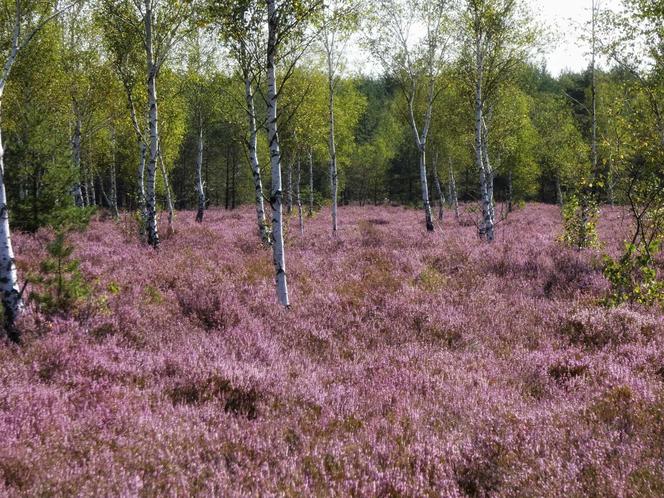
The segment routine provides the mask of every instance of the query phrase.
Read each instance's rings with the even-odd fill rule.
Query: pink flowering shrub
[[[331,236],[327,210],[308,220],[302,238],[292,217],[287,239],[287,263],[293,306],[289,312],[276,306],[270,253],[260,247],[252,207],[233,212],[210,210],[202,226],[194,222],[194,213],[178,213],[175,234],[156,252],[139,244],[123,222],[94,220],[86,232],[71,234],[80,269],[93,292],[88,312],[69,317],[45,317],[30,305],[21,322],[24,345],[0,345],[0,494],[4,496],[660,496],[664,495],[664,320],[660,309],[627,305],[609,310],[601,304],[608,290],[601,268],[601,253],[619,254],[626,228],[620,209],[603,209],[597,226],[602,248],[579,252],[559,245],[560,213],[556,207],[533,204],[517,211],[500,225],[494,244],[479,243],[474,226],[459,226],[447,212],[442,231],[427,235],[420,211],[391,207],[340,208],[340,233]],[[23,273],[36,269],[50,234],[16,235],[18,265]]]

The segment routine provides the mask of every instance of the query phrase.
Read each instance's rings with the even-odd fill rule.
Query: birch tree
[[[145,170],[147,174],[145,181],[145,209],[147,238],[148,244],[156,248],[160,245],[157,221],[156,180],[160,157],[159,114],[158,106],[157,85],[158,76],[173,48],[185,34],[185,21],[191,21],[197,7],[195,0],[172,2],[165,0],[104,0],[105,11],[112,16],[110,20],[115,29],[129,34],[142,42],[144,53],[146,90],[148,113],[148,131],[146,139],[142,141],[147,143],[145,155]],[[141,127],[137,125],[137,135],[142,133]],[[164,181],[168,190],[167,178],[164,174]],[[140,178],[142,169],[138,168]],[[129,109],[135,114],[135,109]]]
[[[344,50],[352,35],[358,27],[358,20],[362,3],[358,0],[331,0],[326,2],[320,17],[320,27],[319,36],[324,51],[327,76],[328,104],[328,121],[329,133],[328,137],[330,189],[332,200],[332,231],[336,234],[338,224],[337,215],[338,193],[339,184],[338,179],[337,153],[335,131],[335,94],[343,61]]]
[[[469,96],[473,101],[475,139],[473,148],[475,157],[475,164],[480,178],[480,194],[482,210],[482,222],[480,226],[480,235],[490,241],[494,240],[495,218],[493,193],[494,173],[490,159],[490,143],[491,110],[497,98],[499,89],[514,77],[516,66],[526,59],[535,40],[536,34],[519,0],[465,0],[462,17],[462,28],[463,50],[462,66]]]
[[[451,2],[444,0],[427,1],[423,0],[379,0],[375,5],[376,13],[377,35],[368,41],[374,55],[380,62],[387,73],[398,81],[406,102],[408,120],[418,152],[421,195],[427,231],[433,231],[434,229],[427,177],[426,153],[428,136],[431,127],[433,105],[440,91],[439,77],[450,54],[451,44]],[[423,33],[419,38],[413,34],[419,31]]]
[[[188,69],[186,77],[186,87],[189,104],[190,125],[196,132],[197,139],[195,163],[195,186],[197,201],[196,222],[202,223],[206,206],[205,182],[203,176],[204,140],[206,122],[210,120],[210,115],[214,107],[214,103],[209,94],[212,77],[210,72],[215,54],[213,42],[205,37],[201,30],[196,30],[189,41],[190,48],[188,56]]]
[[[5,0],[0,11],[0,29],[4,36],[8,37],[2,45],[2,55],[4,62],[0,76],[0,109],[2,104],[2,98],[13,67],[20,53],[40,31],[48,23],[73,6],[77,1],[58,8],[57,3],[43,0],[21,0],[11,1]],[[18,342],[20,337],[14,323],[23,309],[23,290],[19,286],[10,229],[8,203],[5,180],[4,150],[0,131],[0,290],[2,294],[2,301],[5,329],[11,340]]]
[[[247,128],[246,146],[254,184],[256,219],[259,237],[265,246],[271,245],[270,230],[266,215],[264,203],[265,198],[261,167],[258,151],[258,122],[255,99],[256,93],[260,88],[263,80],[261,75],[264,68],[262,56],[265,51],[265,26],[266,13],[260,0],[236,0],[220,4],[212,3],[211,13],[220,29],[220,33],[238,67],[243,81],[244,91],[244,102],[242,106],[246,114]]]
[[[278,114],[277,106],[280,88],[277,82],[276,66],[279,55],[279,50],[283,48],[288,40],[293,33],[301,34],[304,24],[316,11],[321,4],[317,1],[308,3],[298,0],[290,0],[278,3],[274,0],[266,0],[268,10],[267,14],[268,36],[266,49],[267,61],[266,65],[267,79],[267,128],[270,153],[272,180],[270,202],[272,209],[272,242],[278,300],[284,307],[289,307],[290,303],[288,291],[283,229],[283,194],[281,172],[281,153],[277,126]]]

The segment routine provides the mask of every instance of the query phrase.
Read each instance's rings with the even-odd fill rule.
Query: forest
[[[0,496],[504,496],[664,496],[664,0],[585,0],[589,19],[566,25],[564,35],[586,50],[585,68],[552,72],[545,61],[562,36],[537,15],[537,0],[0,0]]]

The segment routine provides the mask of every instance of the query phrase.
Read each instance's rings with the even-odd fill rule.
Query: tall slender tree
[[[491,163],[489,146],[491,121],[491,109],[495,104],[500,88],[516,76],[516,67],[527,59],[528,54],[535,41],[536,34],[520,0],[465,0],[462,16],[463,51],[462,66],[468,92],[473,101],[475,138],[474,145],[475,164],[480,176],[480,193],[482,209],[482,221],[479,234],[491,242],[494,238],[495,220],[493,191],[494,173]]]
[[[376,3],[378,31],[377,35],[369,40],[374,56],[380,61],[387,73],[398,81],[406,102],[408,120],[418,153],[421,195],[427,231],[434,230],[427,175],[426,151],[428,137],[432,121],[433,105],[440,92],[440,75],[450,55],[452,34],[451,25],[451,2],[444,0],[427,1],[423,0],[380,0]],[[417,38],[412,34],[418,31],[415,26],[421,27],[422,36]]]
[[[277,63],[280,49],[284,47],[294,33],[303,34],[306,22],[317,12],[321,5],[319,1],[306,2],[302,0],[289,0],[279,3],[275,0],[266,0],[268,10],[267,14],[268,36],[266,49],[267,55],[266,71],[267,75],[267,126],[270,155],[272,180],[270,202],[272,209],[272,237],[273,257],[276,275],[277,295],[280,303],[286,307],[290,307],[287,279],[283,227],[283,194],[281,172],[281,152],[277,126],[278,116],[278,99],[281,86],[277,82]]]
[[[335,95],[343,62],[344,50],[352,34],[356,31],[362,4],[359,0],[331,0],[326,2],[320,16],[320,25],[319,34],[325,57],[327,77],[328,103],[328,122],[329,132],[328,137],[330,189],[332,200],[332,230],[335,234],[338,228],[337,211],[339,182],[338,181],[337,149],[335,131]]]

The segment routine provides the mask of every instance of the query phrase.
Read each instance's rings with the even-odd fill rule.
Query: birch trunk
[[[293,199],[292,172],[292,161],[287,161],[287,191],[288,189],[287,196],[287,214],[291,214],[292,211]]]
[[[434,229],[431,206],[429,198],[428,184],[426,166],[426,143],[432,115],[432,110],[434,95],[434,79],[430,78],[429,84],[427,105],[422,132],[419,132],[414,113],[414,102],[416,91],[416,83],[414,79],[411,79],[411,87],[408,99],[408,109],[412,131],[414,136],[415,143],[418,149],[419,157],[419,167],[421,191],[423,206],[425,214],[425,220],[427,231],[432,232]]]
[[[455,218],[459,221],[459,211],[458,198],[455,179],[453,171],[451,159],[450,158],[449,165],[449,177],[450,197],[450,201],[455,212]]]
[[[434,163],[432,167],[433,171],[434,182],[438,197],[439,207],[439,211],[438,216],[439,220],[443,220],[445,199],[443,193],[439,179],[438,174],[437,167],[438,159],[438,155],[436,154]]]
[[[513,211],[513,188],[512,171],[508,171],[508,208],[507,212],[510,213]]]
[[[481,47],[481,40],[479,36],[476,41],[476,78],[475,101],[475,146],[476,164],[480,174],[480,189],[482,208],[483,223],[480,229],[480,235],[485,236],[487,240],[492,241],[494,237],[494,224],[493,211],[492,188],[490,185],[493,181],[492,175],[489,164],[485,164],[485,159],[488,159],[488,154],[484,155],[485,149],[485,144],[483,128],[483,106],[482,83],[484,67],[483,55]]]
[[[77,117],[72,138],[72,153],[75,173],[78,177],[73,189],[75,205],[80,208],[84,207],[85,203],[81,183],[81,177],[82,173],[81,166],[81,125],[82,127],[81,119]]]
[[[4,315],[5,328],[12,341],[18,342],[18,333],[15,329],[15,320],[23,309],[22,294],[19,289],[17,272],[10,231],[8,206],[4,178],[4,149],[0,133],[0,289],[2,293],[2,300]],[[0,90],[0,100],[2,97],[2,90]],[[0,85],[4,88],[4,80]]]
[[[424,211],[425,211],[425,219],[427,231],[431,232],[434,231],[434,227],[432,219],[432,212],[429,197],[426,167],[426,160],[425,145],[420,143],[419,150],[419,165],[421,188]]]
[[[141,140],[139,140],[139,165],[137,174],[138,178],[138,202],[139,212],[141,220],[140,233],[142,239],[145,237],[147,224],[147,207],[146,203],[147,199],[145,187],[145,166],[147,154],[147,145]]]
[[[11,237],[9,218],[9,211],[4,178],[4,147],[0,128],[0,290],[2,294],[2,301],[4,316],[4,326],[10,340],[18,343],[20,338],[15,323],[23,308],[22,292],[19,288],[17,271]],[[2,77],[0,81],[0,107],[2,104],[2,100],[6,83],[19,51],[20,24],[17,18],[12,41],[11,50],[3,69]]]
[[[562,192],[560,179],[557,175],[555,181],[556,195],[556,199],[557,203],[561,208],[563,205],[563,196]]]
[[[153,51],[153,39],[152,32],[153,22],[151,0],[145,0],[146,11],[144,20],[145,30],[145,45],[147,60],[147,86],[149,113],[149,124],[150,136],[149,159],[147,167],[146,209],[147,219],[147,231],[148,243],[156,249],[159,245],[159,238],[157,220],[156,191],[156,171],[158,159],[159,145],[157,94],[156,81],[158,68],[155,62]]]
[[[117,166],[116,147],[117,145],[116,140],[115,129],[112,129],[112,149],[111,176],[110,180],[111,182],[111,197],[110,201],[114,216],[117,220],[119,218],[118,199],[117,192]]]
[[[139,163],[137,173],[137,177],[138,189],[137,193],[138,199],[138,208],[141,219],[140,227],[140,235],[142,239],[145,235],[145,228],[147,225],[146,200],[145,183],[145,167],[147,148],[141,128],[138,121],[134,104],[131,87],[125,83],[125,88],[131,120],[136,136],[139,153]]]
[[[270,245],[270,235],[265,213],[264,202],[263,188],[260,165],[258,158],[257,147],[257,132],[255,114],[254,95],[252,87],[252,83],[249,75],[249,71],[245,70],[244,78],[245,80],[245,96],[247,107],[247,116],[249,128],[249,134],[248,149],[255,191],[256,216],[259,235],[264,245]]]
[[[337,222],[338,188],[338,182],[337,159],[335,133],[335,112],[334,114],[335,98],[334,72],[333,63],[333,55],[331,47],[327,50],[328,67],[329,99],[328,103],[329,107],[329,152],[330,156],[329,165],[330,184],[332,201],[332,230],[335,235],[338,227]]]
[[[313,152],[310,148],[308,153],[309,173],[309,208],[308,215],[309,217],[313,216],[314,204],[314,188],[313,165]]]
[[[164,183],[166,194],[167,205],[168,213],[168,232],[172,234],[174,231],[173,224],[175,211],[172,196],[168,175],[161,152],[159,150],[158,155],[160,169]]]
[[[301,198],[301,191],[300,187],[301,183],[301,161],[298,155],[297,166],[297,172],[296,195],[296,199],[298,210],[298,214],[300,231],[301,235],[304,235],[303,212]]]
[[[272,225],[273,255],[276,277],[277,296],[280,303],[286,307],[290,306],[287,282],[283,228],[282,197],[283,199],[281,172],[281,156],[277,126],[277,91],[275,58],[277,46],[278,18],[276,0],[267,0],[268,12],[267,72],[268,98],[267,106],[268,122],[268,139],[270,150],[272,182],[271,200],[272,210]]]
[[[198,208],[195,221],[199,223],[202,223],[204,215],[206,201],[205,196],[202,172],[204,143],[203,142],[203,123],[202,116],[199,112],[199,128],[198,145],[196,165],[196,188],[198,195]]]
[[[591,157],[593,174],[596,181],[599,177],[597,141],[597,117],[596,108],[597,96],[596,73],[596,53],[596,27],[597,5],[596,0],[592,0],[592,23],[591,72]]]
[[[88,185],[88,189],[90,193],[90,199],[89,206],[96,206],[97,202],[96,199],[95,182],[94,173],[90,170],[88,177],[89,181]]]

